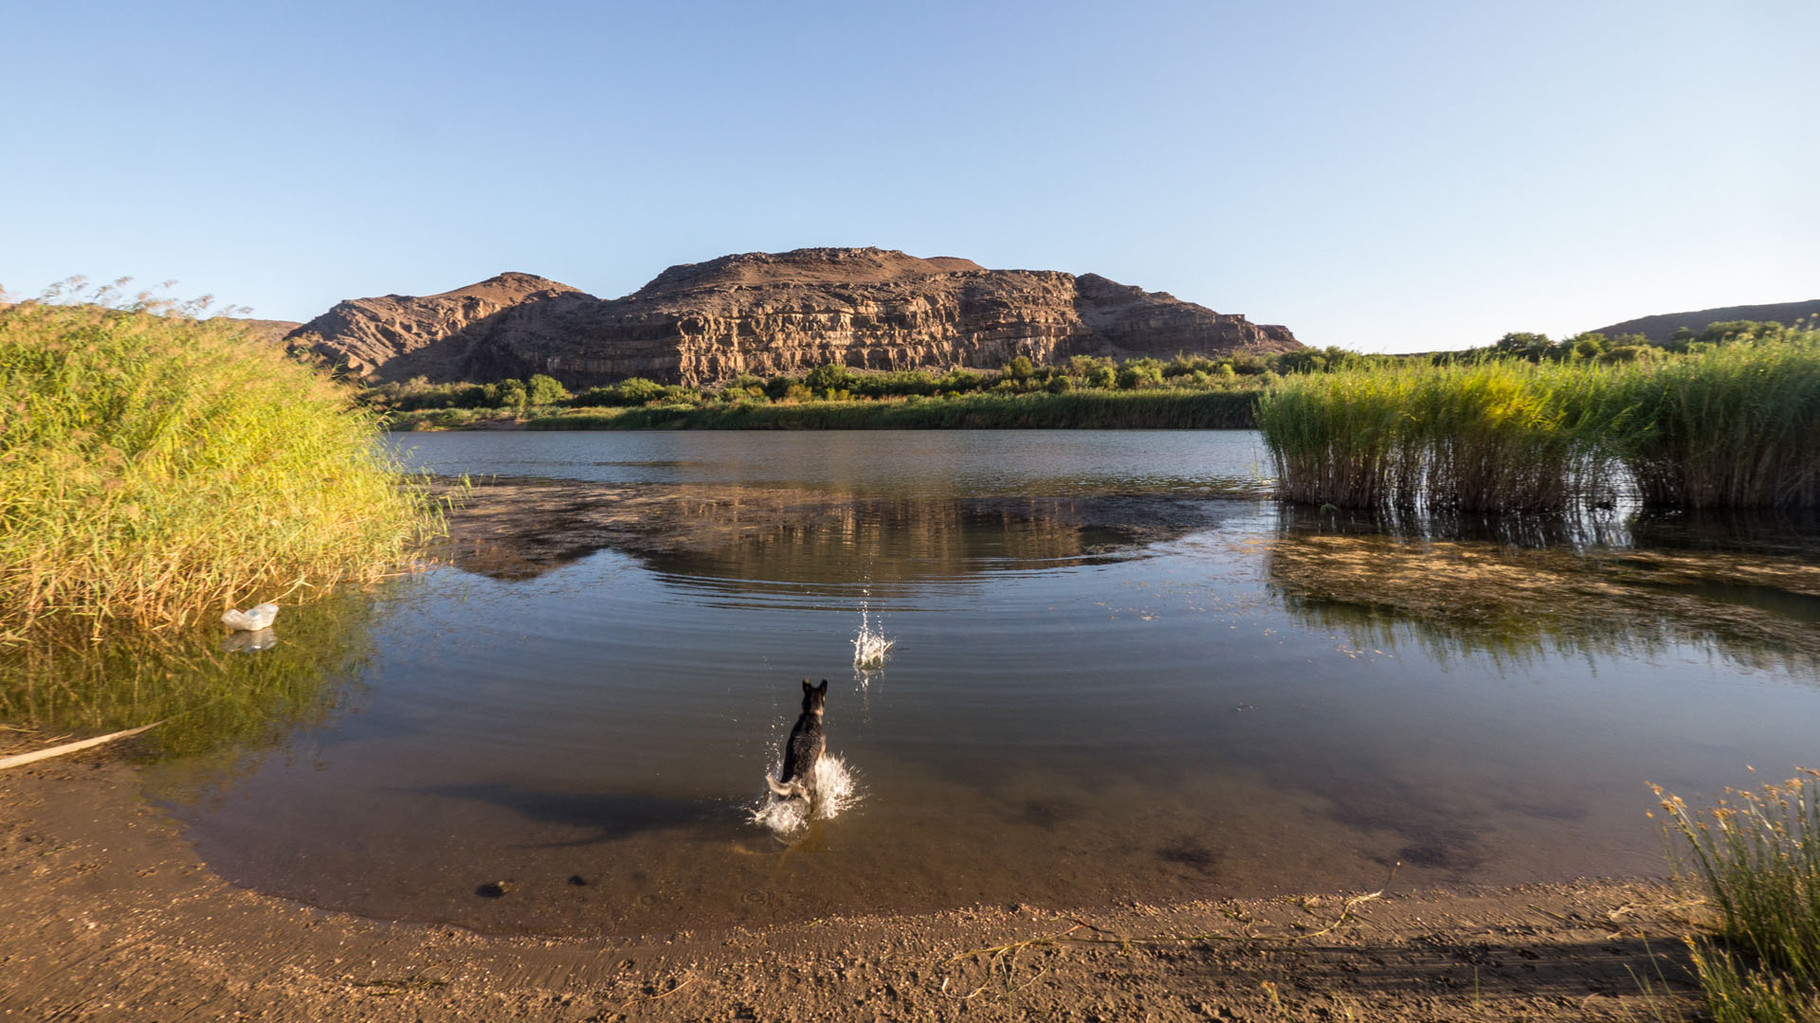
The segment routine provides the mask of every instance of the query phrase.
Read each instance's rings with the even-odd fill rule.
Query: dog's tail
[[[800,782],[781,783],[767,775],[766,779],[771,792],[780,799],[797,798],[808,798],[808,792]]]

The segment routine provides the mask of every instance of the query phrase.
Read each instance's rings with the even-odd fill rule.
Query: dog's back
[[[803,679],[803,709],[791,732],[786,748],[781,777],[775,780],[767,776],[767,782],[772,792],[781,798],[801,797],[814,802],[814,775],[816,764],[825,751],[826,741],[823,719],[828,682],[825,678],[818,686],[812,686],[807,679]]]

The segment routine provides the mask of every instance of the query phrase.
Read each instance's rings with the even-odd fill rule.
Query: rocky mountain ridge
[[[1081,354],[1119,358],[1280,352],[1302,347],[1285,327],[1265,325],[1089,274],[990,269],[953,257],[920,258],[877,248],[815,248],[782,253],[747,253],[670,267],[632,295],[607,301],[532,274],[508,273],[444,294],[420,297],[394,295],[345,301],[293,331],[286,340],[371,380],[488,381],[543,372],[577,388],[636,376],[696,386],[747,373],[764,376],[798,372],[829,362],[870,369],[995,368],[1021,355],[1043,364]]]

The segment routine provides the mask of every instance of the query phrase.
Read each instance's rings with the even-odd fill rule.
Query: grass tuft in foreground
[[[1802,776],[1755,791],[1732,792],[1704,815],[1689,810],[1684,801],[1658,790],[1671,829],[1685,838],[1692,854],[1691,873],[1702,885],[1718,916],[1716,937],[1692,942],[1693,957],[1709,1009],[1717,1023],[1810,1023],[1820,1019],[1820,771],[1803,770]]]
[[[111,621],[161,628],[209,619],[233,604],[245,605],[344,580],[375,577],[398,563],[436,520],[427,499],[400,485],[398,466],[379,448],[377,418],[354,407],[347,390],[226,323],[155,311],[143,301],[132,309],[26,302],[0,308],[0,640],[17,640],[39,623],[77,620],[95,632]]]

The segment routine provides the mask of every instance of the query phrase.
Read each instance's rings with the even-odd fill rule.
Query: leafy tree
[[[505,408],[522,408],[529,402],[529,392],[523,380],[509,379],[499,382],[495,395],[496,407]]]
[[[567,401],[571,396],[565,387],[554,378],[544,374],[535,374],[526,381],[529,404],[539,406],[552,405]]]
[[[847,366],[836,363],[828,363],[813,368],[806,376],[803,382],[811,391],[818,393],[828,393],[852,389],[856,382],[856,375]]]
[[[616,394],[615,404],[630,406],[642,405],[666,396],[668,392],[664,386],[646,378],[632,377],[619,382],[613,389]]]
[[[1496,354],[1538,362],[1549,356],[1553,348],[1553,342],[1544,334],[1529,332],[1512,332],[1506,334],[1491,347]]]
[[[1566,356],[1575,359],[1596,359],[1606,351],[1609,345],[1609,340],[1602,332],[1585,332],[1560,342]]]
[[[1154,359],[1134,359],[1126,362],[1117,374],[1117,386],[1123,390],[1131,390],[1162,385],[1162,366]]]

